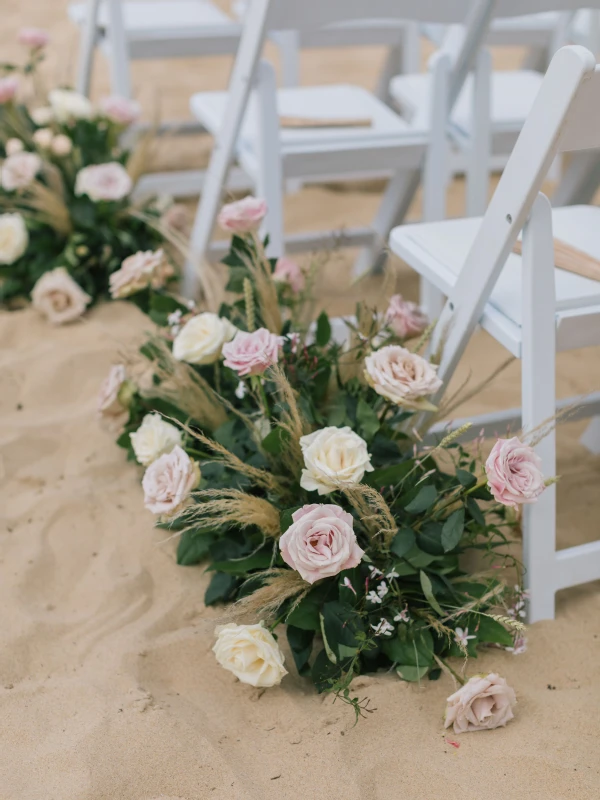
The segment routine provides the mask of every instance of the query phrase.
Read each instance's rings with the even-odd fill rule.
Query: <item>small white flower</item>
[[[382,599],[388,594],[389,590],[386,584],[382,581],[377,587],[377,595]]]
[[[394,616],[393,619],[396,622],[410,622],[410,616],[408,612],[408,606],[405,606],[403,610]]]
[[[178,309],[168,315],[167,320],[169,326],[179,325],[182,315],[181,309]]]
[[[387,573],[385,577],[386,577],[387,580],[392,580],[399,577],[399,574],[394,570],[396,569],[392,569],[391,571]]]
[[[348,577],[344,577],[343,584],[354,593],[356,597],[357,593]]]
[[[391,635],[394,630],[394,626],[389,623],[390,622],[383,617],[378,624],[369,626],[374,630],[376,636]]]
[[[383,575],[382,571],[377,568],[373,565],[369,565],[369,569],[372,577],[376,577],[381,576]]]
[[[466,648],[468,645],[468,640],[474,639],[477,637],[474,635],[469,635],[468,628],[463,629],[459,627],[455,628],[455,642],[460,646]]]
[[[378,596],[378,595],[375,591],[371,590],[372,591],[369,591],[366,597],[367,601],[370,602],[374,604],[381,604],[382,602],[382,598]]]
[[[509,647],[505,647],[505,650],[514,654],[512,655],[519,655],[527,651],[527,638],[519,635],[514,638],[513,646]]]
[[[241,400],[246,396],[248,390],[245,381],[240,380],[236,388],[235,393],[236,397]]]

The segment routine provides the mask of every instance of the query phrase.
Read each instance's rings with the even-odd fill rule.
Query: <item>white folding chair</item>
[[[442,0],[425,0],[416,5],[410,0],[307,0],[300,5],[290,0],[253,0],[249,10],[228,93],[202,93],[192,96],[190,104],[194,116],[215,134],[216,142],[192,234],[191,249],[200,256],[206,255],[228,170],[234,155],[255,183],[256,193],[266,199],[270,210],[263,229],[270,234],[270,255],[283,253],[282,187],[284,179],[322,179],[332,176],[351,178],[356,175],[387,169],[394,172],[371,230],[344,231],[343,244],[382,246],[395,220],[402,220],[417,188],[424,160],[424,218],[443,219],[445,204],[446,101],[449,64],[443,56],[436,63],[431,111],[425,127],[404,122],[377,98],[362,89],[345,85],[295,88],[276,91],[272,67],[266,62],[258,62],[268,30],[297,30],[301,33],[337,23],[373,19],[417,19],[454,23],[469,18],[469,28],[472,32],[471,46],[465,48],[461,74],[468,72],[469,62],[486,28],[494,0],[484,0],[447,3]],[[331,127],[291,129],[280,128],[279,115],[317,119],[367,118],[372,123],[367,127]],[[319,246],[331,241],[330,235],[288,237],[286,247],[291,251]],[[194,269],[188,269],[186,291],[192,293],[195,281]]]
[[[491,71],[491,62],[481,62],[479,77],[469,76],[462,87],[451,114],[448,131],[454,148],[463,157],[458,160],[466,165],[467,185],[466,213],[469,217],[482,214],[486,207],[490,172],[493,163],[504,160],[511,151],[540,87],[543,75],[535,69]],[[526,5],[540,13],[526,14],[518,7],[519,17],[506,17],[507,5],[503,0],[498,0],[487,39],[488,44],[526,44],[550,54],[568,42],[568,33],[575,11],[556,10],[556,6],[569,6],[569,2],[556,4],[555,0],[540,0]],[[411,75],[399,75],[391,80],[390,93],[395,106],[408,118],[427,112],[432,89],[431,76],[426,73]],[[544,70],[547,62],[541,60]]]
[[[595,257],[600,257],[600,208],[585,206],[551,210],[548,200],[538,192],[557,153],[600,147],[600,72],[591,53],[578,45],[559,49],[552,62],[484,217],[398,227],[390,234],[391,250],[449,297],[433,335],[433,347],[443,343],[443,353],[439,374],[446,386],[478,323],[522,362],[522,408],[488,415],[475,421],[474,430],[482,428],[490,435],[509,426],[530,432],[554,417],[556,410],[577,403],[576,417],[600,415],[600,391],[585,398],[555,402],[555,351],[600,344],[600,283],[554,267],[553,236]],[[531,621],[554,617],[555,591],[600,577],[600,541],[556,551],[556,488],[551,484],[535,504],[524,506],[523,527],[526,581],[531,593],[529,612]],[[555,433],[552,425],[546,436],[535,446],[548,478],[556,474]],[[511,252],[523,228],[523,257]],[[600,425],[592,423],[596,433],[600,435]]]

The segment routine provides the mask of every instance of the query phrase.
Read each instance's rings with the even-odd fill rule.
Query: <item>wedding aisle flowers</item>
[[[237,201],[223,206],[218,216],[218,224],[225,232],[235,234],[245,234],[257,231],[267,212],[267,206],[265,201],[249,196]]]
[[[58,267],[43,274],[36,283],[31,291],[32,307],[45,316],[50,323],[58,325],[77,320],[82,316],[92,299],[70,276],[65,267]]]
[[[187,454],[179,445],[175,445],[171,451],[162,455],[151,463],[146,470],[142,483],[145,507],[154,514],[166,517],[171,517],[182,509],[190,494],[200,481],[200,470],[198,464],[190,458]]]
[[[146,415],[137,431],[130,434],[131,443],[136,457],[140,464],[147,466],[162,456],[171,452],[173,448],[182,444],[182,435],[181,430],[165,420],[157,412]]]
[[[173,355],[175,359],[197,365],[201,365],[214,363],[220,359],[223,347],[236,333],[236,328],[227,319],[210,312],[204,312],[190,318],[176,335],[173,344]]]
[[[445,728],[452,726],[456,734],[472,731],[489,730],[504,726],[514,717],[513,709],[516,702],[516,697],[514,691],[507,683],[505,679],[494,673],[484,675],[474,676],[448,698],[445,720]]]
[[[395,294],[390,299],[388,307],[385,314],[385,322],[398,338],[405,340],[421,335],[429,325],[429,320],[416,303],[406,300],[399,294]]]
[[[68,89],[54,88],[47,93],[47,100],[41,102],[43,79],[39,71],[47,42],[45,31],[23,30],[20,41],[29,49],[23,66],[3,65],[12,74],[0,80],[0,220],[19,217],[25,227],[25,235],[19,238],[23,246],[13,248],[2,258],[2,240],[0,244],[0,303],[19,307],[44,273],[60,267],[66,270],[91,303],[109,296],[111,278],[132,255],[160,251],[170,268],[162,272],[163,281],[132,281],[125,287],[121,276],[116,279],[123,291],[117,296],[127,297],[162,322],[162,299],[175,272],[174,265],[182,262],[185,246],[180,234],[166,234],[155,198],[135,203],[132,196],[136,181],[143,169],[143,148],[138,142],[131,151],[124,148],[122,135],[139,114],[138,105],[124,98],[107,97],[96,106],[88,98]]]
[[[111,367],[107,376],[101,385],[97,402],[97,412],[101,417],[117,426],[125,422],[129,414],[129,407],[134,389],[132,382],[128,380],[126,368],[123,364],[116,364]]]
[[[229,623],[215,629],[217,640],[213,648],[218,663],[233,674],[242,682],[258,688],[268,688],[279,684],[287,672],[284,666],[284,657],[273,636],[261,623],[252,625],[239,625]]]
[[[224,344],[222,349],[224,360],[224,365],[235,371],[240,378],[263,374],[268,367],[277,364],[282,343],[281,337],[268,331],[264,328],[251,332],[238,331],[232,340]]]
[[[27,249],[29,238],[27,229],[23,217],[17,213],[0,214],[0,264],[10,265],[19,259]]]
[[[353,486],[361,482],[366,472],[373,471],[371,461],[366,442],[347,426],[342,428],[327,427],[300,438],[299,442],[304,458],[304,464],[300,484],[307,491],[317,491],[319,495],[329,494],[339,488]]]
[[[386,399],[398,405],[410,408],[429,408],[425,397],[435,393],[443,384],[436,374],[437,367],[417,354],[397,345],[388,345],[377,350],[365,359],[365,375],[367,380],[377,393]]]
[[[515,436],[510,439],[499,439],[495,444],[486,462],[485,467],[490,490],[497,502],[515,508],[519,505],[532,503],[536,501],[546,487],[543,474],[541,470],[541,460],[532,447],[522,442]]]

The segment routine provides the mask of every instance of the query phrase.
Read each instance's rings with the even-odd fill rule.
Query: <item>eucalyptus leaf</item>
[[[441,541],[444,551],[448,552],[454,549],[459,543],[463,535],[465,514],[464,509],[461,508],[453,512],[446,520],[443,525],[441,535]]]
[[[439,614],[443,616],[444,613],[433,593],[432,584],[430,578],[422,569],[419,574],[421,586],[424,594],[431,607]]]

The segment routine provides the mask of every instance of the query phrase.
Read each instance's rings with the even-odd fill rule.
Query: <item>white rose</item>
[[[193,489],[197,487],[201,477],[199,465],[189,457],[183,449],[177,445],[168,453],[164,454],[150,464],[146,470],[142,483],[145,507],[154,514],[170,517],[176,514],[184,505]]]
[[[167,422],[157,413],[150,413],[145,416],[139,429],[129,435],[137,461],[143,465],[147,466],[164,454],[170,452],[176,446],[182,446],[182,434],[180,429]]]
[[[49,149],[52,143],[54,136],[52,130],[49,128],[40,128],[34,132],[32,137],[33,141],[37,147],[44,150]]]
[[[88,98],[76,92],[70,90],[56,89],[50,92],[48,96],[52,114],[59,122],[66,122],[72,119],[90,119],[93,113],[93,107]]]
[[[220,358],[223,345],[231,340],[236,333],[236,328],[228,320],[210,312],[205,312],[191,318],[183,327],[174,340],[173,345],[173,355],[176,360],[198,365],[214,363]]]
[[[1,184],[3,189],[7,191],[13,191],[25,188],[31,184],[42,165],[42,161],[38,155],[34,153],[24,152],[19,152],[6,158],[2,166],[1,175]]]
[[[82,316],[92,299],[73,279],[64,267],[58,267],[43,274],[38,280],[34,286],[31,293],[32,304],[35,309],[40,312],[53,324],[61,324],[75,320]]]
[[[15,138],[11,138],[6,141],[5,145],[5,149],[7,156],[13,155],[20,152],[24,151],[24,144],[21,139]]]
[[[435,408],[423,398],[434,393],[443,385],[437,374],[437,367],[418,355],[400,346],[388,345],[374,352],[365,358],[365,376],[367,381],[379,395],[396,404],[413,408],[433,409]]]
[[[280,683],[287,671],[284,667],[284,657],[273,635],[261,623],[252,625],[239,625],[232,623],[216,627],[215,632],[217,639],[213,651],[219,664],[231,672],[242,682],[257,687],[271,687]]]
[[[54,114],[52,108],[47,106],[32,110],[30,115],[35,124],[39,126],[45,126],[49,124],[54,118]]]
[[[21,257],[27,248],[29,240],[28,232],[23,217],[17,213],[8,213],[0,215],[0,264],[12,264]]]
[[[300,438],[300,445],[303,453],[305,465],[300,482],[301,487],[308,491],[317,491],[321,495],[328,494],[342,487],[349,487],[360,483],[366,472],[373,471],[366,442],[348,427],[328,427]]]

